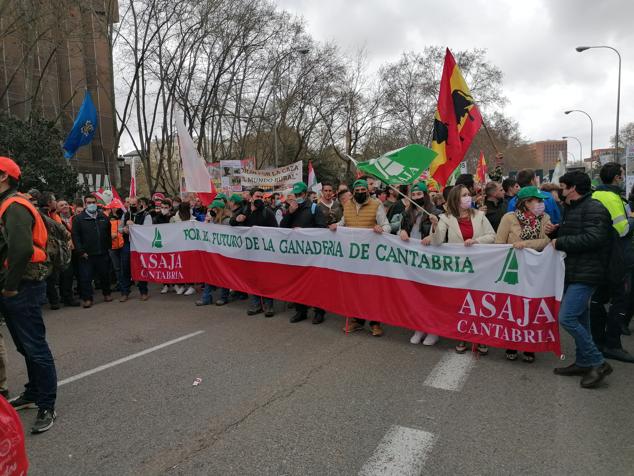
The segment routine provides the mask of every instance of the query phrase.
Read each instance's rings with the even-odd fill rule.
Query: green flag
[[[391,151],[378,158],[369,160],[365,162],[357,163],[357,167],[361,172],[374,177],[387,184],[410,184],[421,175],[424,170],[427,169],[436,156],[437,153],[428,148],[422,146],[418,144],[412,144],[405,147]]]

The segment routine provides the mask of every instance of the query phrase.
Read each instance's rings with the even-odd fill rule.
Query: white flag
[[[188,192],[198,192],[211,193],[211,182],[207,168],[205,163],[199,156],[193,141],[186,128],[183,120],[179,113],[175,118],[178,137],[179,148],[179,152],[182,162],[186,188]]]
[[[556,166],[553,172],[551,180],[551,183],[559,185],[559,179],[563,174],[564,176],[564,166],[563,166],[561,161],[557,161]]]

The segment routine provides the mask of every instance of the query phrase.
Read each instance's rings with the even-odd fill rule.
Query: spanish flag
[[[482,118],[478,109],[451,52],[447,48],[441,81],[437,108],[435,114],[432,143],[431,148],[438,154],[430,166],[430,171],[435,180],[444,186],[449,177],[463,159],[472,141],[482,124]]]

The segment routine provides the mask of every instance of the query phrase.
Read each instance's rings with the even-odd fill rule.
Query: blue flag
[[[73,127],[66,140],[63,146],[65,158],[70,159],[74,156],[77,150],[82,146],[89,144],[92,140],[98,125],[98,120],[97,111],[91,98],[90,93],[86,91],[84,100],[74,123]]]

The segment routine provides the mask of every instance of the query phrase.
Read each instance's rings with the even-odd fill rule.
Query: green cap
[[[214,200],[208,207],[209,209],[216,208],[224,209],[225,207],[225,203],[221,200]]]
[[[415,191],[428,192],[428,188],[426,184],[427,183],[420,181],[422,182],[420,182],[413,186],[412,191]]]
[[[227,197],[225,193],[218,193],[215,198],[214,200],[227,200]]]
[[[243,199],[244,198],[240,195],[235,193],[233,193],[229,198],[228,200],[234,202],[235,204],[239,204],[242,203]]]
[[[520,200],[524,199],[531,198],[545,199],[549,197],[549,195],[540,191],[536,186],[528,186],[520,189],[517,195],[517,199]]]
[[[357,187],[363,187],[368,188],[368,183],[367,181],[362,179],[357,179],[353,184],[353,189]]]
[[[300,194],[306,192],[308,187],[305,183],[301,182],[298,182],[293,185],[292,192],[294,194]]]

